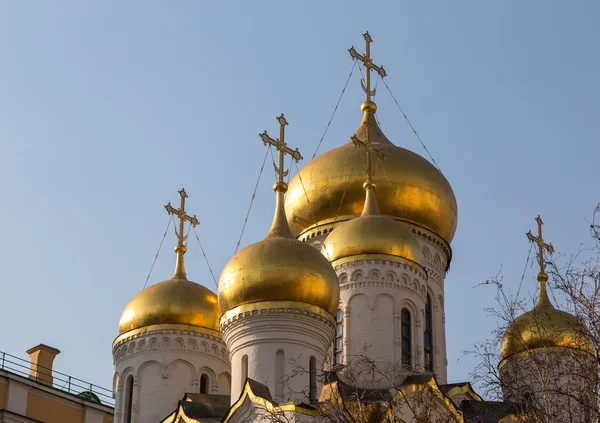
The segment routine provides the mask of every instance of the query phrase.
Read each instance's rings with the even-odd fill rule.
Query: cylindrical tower
[[[225,267],[219,280],[219,303],[223,314],[220,320],[221,333],[227,345],[232,366],[232,381],[231,398],[232,404],[237,401],[246,379],[250,378],[267,386],[276,401],[306,401],[315,400],[320,390],[320,375],[325,357],[334,338],[335,325],[333,315],[337,309],[339,298],[339,289],[335,272],[323,255],[307,244],[299,242],[292,236],[286,219],[284,207],[284,195],[288,187],[283,181],[283,155],[287,148],[281,135],[277,145],[279,152],[279,180],[274,187],[277,199],[273,223],[265,239],[245,248],[233,257]]]
[[[226,347],[219,334],[218,323],[220,313],[217,296],[208,289],[187,279],[184,267],[184,255],[186,250],[180,234],[180,241],[176,248],[177,264],[172,278],[145,288],[131,300],[122,313],[119,325],[119,334],[113,343],[113,354],[115,370],[113,388],[116,401],[114,423],[134,423],[157,422],[176,409],[178,402],[186,392],[229,395],[231,381],[230,370]]]
[[[597,362],[595,350],[588,331],[575,316],[555,308],[551,303],[546,290],[547,275],[542,271],[536,276],[541,288],[536,306],[530,311],[518,317],[508,326],[501,343],[501,359],[499,370],[504,400],[527,406],[530,411],[538,415],[541,421],[562,421],[585,422],[596,421],[594,414],[597,408],[595,391],[597,379]]]

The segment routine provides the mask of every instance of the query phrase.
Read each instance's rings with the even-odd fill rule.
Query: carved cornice
[[[203,351],[192,349],[166,347],[161,347],[157,348],[149,348],[142,350],[136,350],[130,353],[127,350],[125,354],[115,361],[116,364],[125,358],[129,359],[129,358],[153,355],[159,353],[164,353],[175,354],[181,357],[186,356],[205,357],[209,357],[217,359],[221,361],[226,365],[230,365],[229,361],[219,355],[215,355],[209,351]]]
[[[442,251],[446,257],[446,264],[445,272],[449,269],[452,258],[452,250],[449,244],[442,238],[434,232],[422,227],[409,222],[405,222],[415,235],[430,242],[442,250]]]
[[[169,324],[163,324],[161,325],[152,325],[132,330],[124,333],[116,338],[113,342],[113,351],[122,343],[135,338],[146,335],[169,334],[177,334],[189,336],[208,338],[223,343],[223,342],[218,331],[196,326]]]
[[[367,264],[378,265],[378,264],[387,265],[391,268],[399,268],[415,274],[427,281],[428,277],[427,272],[424,267],[412,261],[398,257],[390,258],[391,256],[375,254],[370,254],[368,255],[360,255],[345,259],[341,259],[334,262],[332,264],[336,272],[341,269],[357,267]]]
[[[124,338],[120,337],[119,341],[113,344],[113,357],[115,364],[126,358],[128,359],[133,357],[151,355],[159,353],[164,354],[175,354],[181,356],[202,356],[215,358],[229,365],[227,357],[223,358],[220,354],[222,349],[227,347],[221,338],[212,336],[205,333],[190,331],[186,329],[168,328],[159,328],[158,325],[155,329],[131,334],[132,335]],[[195,348],[179,348],[171,345],[167,346],[160,345],[161,337],[166,335],[171,338],[176,337],[181,337],[186,341],[191,338],[198,343],[198,338],[203,338],[210,342],[208,351],[203,351],[199,349],[201,344],[197,344]],[[138,344],[132,352],[127,345],[133,343],[138,343],[143,340],[147,341],[156,337],[158,344],[156,347],[150,347],[149,342],[146,342],[144,349],[140,350]],[[216,344],[218,351],[217,355],[211,352],[211,347]]]
[[[429,281],[434,281],[438,283],[439,285],[443,286],[443,283],[444,279],[437,269],[432,263],[428,262],[425,267],[426,270],[429,278]]]
[[[281,314],[302,315],[311,317],[329,325],[335,328],[335,320],[330,314],[319,307],[313,306],[309,304],[295,301],[265,301],[261,302],[246,304],[235,308],[225,313],[221,318],[220,324],[222,330],[229,325],[238,321],[258,316],[277,314]]]
[[[373,282],[363,281],[361,282],[349,282],[340,286],[340,291],[345,291],[360,288],[370,288],[385,287],[392,288],[403,291],[417,294],[421,299],[426,297],[420,292],[409,286],[406,286],[399,283],[385,282]]]

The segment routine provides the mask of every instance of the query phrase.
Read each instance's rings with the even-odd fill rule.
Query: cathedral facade
[[[262,142],[279,153],[274,189],[277,201],[272,226],[265,239],[240,250],[223,269],[217,294],[187,278],[184,263],[184,224],[198,224],[185,210],[186,191],[180,191],[180,208],[165,207],[180,221],[174,277],[150,286],[135,296],[123,311],[113,349],[114,369],[115,423],[193,422],[206,421],[387,421],[422,422],[517,421],[524,410],[510,405],[525,403],[537,381],[522,375],[522,363],[536,359],[535,352],[563,357],[565,352],[578,354],[584,362],[595,354],[591,345],[574,341],[575,321],[551,306],[544,289],[540,294],[539,320],[527,315],[507,331],[502,348],[501,376],[512,384],[519,384],[518,395],[508,391],[503,403],[487,403],[466,383],[448,385],[446,345],[444,283],[452,258],[451,243],[457,227],[458,209],[453,190],[444,175],[426,159],[391,142],[378,126],[370,81],[372,71],[385,78],[385,69],[374,64],[370,56],[371,37],[365,33],[366,53],[349,52],[366,67],[365,101],[361,106],[363,118],[353,136],[344,144],[309,161],[288,184],[284,182],[286,157],[298,161],[302,155],[285,143],[286,117],[279,116],[279,139],[261,133]],[[561,337],[545,337],[543,328],[552,329],[561,321]],[[546,276],[542,265],[538,279],[545,289]],[[581,422],[590,417],[581,412]]]

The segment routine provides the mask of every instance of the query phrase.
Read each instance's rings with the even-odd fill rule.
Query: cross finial
[[[387,76],[383,66],[378,66],[373,63],[370,54],[370,45],[373,41],[369,33],[367,32],[362,35],[365,40],[366,48],[364,56],[358,53],[353,46],[348,50],[350,54],[353,59],[357,59],[362,62],[366,69],[366,85],[361,81],[362,87],[366,94],[366,101],[371,103],[371,96],[373,96],[377,93],[375,89],[371,90],[370,77],[370,73],[371,69],[375,70],[379,75],[382,79]]]
[[[183,188],[179,191],[180,197],[180,208],[178,209],[174,208],[169,201],[165,208],[169,215],[176,215],[179,220],[179,231],[175,228],[175,233],[178,240],[178,244],[175,248],[177,255],[177,262],[175,272],[172,279],[186,279],[183,257],[186,251],[185,241],[187,240],[188,236],[184,234],[184,224],[187,220],[193,227],[198,226],[199,222],[195,215],[191,216],[187,215],[185,209],[185,200],[188,196]]]
[[[272,225],[266,238],[276,237],[287,238],[294,239],[287,221],[284,205],[284,195],[287,190],[287,185],[284,181],[284,177],[289,174],[289,170],[284,170],[284,162],[285,154],[289,154],[293,160],[300,161],[302,157],[298,149],[293,150],[286,145],[285,140],[285,127],[289,124],[282,113],[277,119],[280,126],[280,130],[279,139],[273,139],[265,131],[259,135],[265,145],[271,145],[276,147],[278,151],[278,165],[273,164],[278,177],[277,182],[274,186],[274,190],[276,193],[276,207]]]
[[[540,269],[540,274],[545,274],[546,263],[545,263],[543,255],[545,250],[549,252],[550,254],[554,253],[554,249],[551,243],[549,244],[545,243],[543,237],[542,232],[542,228],[543,222],[539,214],[536,220],[538,227],[538,235],[536,236],[532,234],[531,230],[526,233],[527,238],[530,242],[534,242],[537,246],[537,250],[538,262]]]
[[[302,157],[298,149],[293,150],[286,145],[285,140],[285,127],[289,124],[282,113],[280,116],[276,118],[280,125],[280,130],[279,139],[274,139],[269,136],[266,130],[259,135],[265,145],[269,144],[275,146],[278,151],[278,165],[273,164],[278,177],[278,186],[279,184],[282,190],[284,186],[287,190],[287,186],[284,182],[284,177],[288,176],[289,170],[284,170],[284,158],[285,154],[289,154],[292,158],[298,162]]]

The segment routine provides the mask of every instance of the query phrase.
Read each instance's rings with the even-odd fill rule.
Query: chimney
[[[54,359],[60,352],[59,350],[43,344],[40,344],[26,351],[29,354],[31,363],[30,367],[29,378],[45,384],[52,386],[53,382],[52,369]]]

